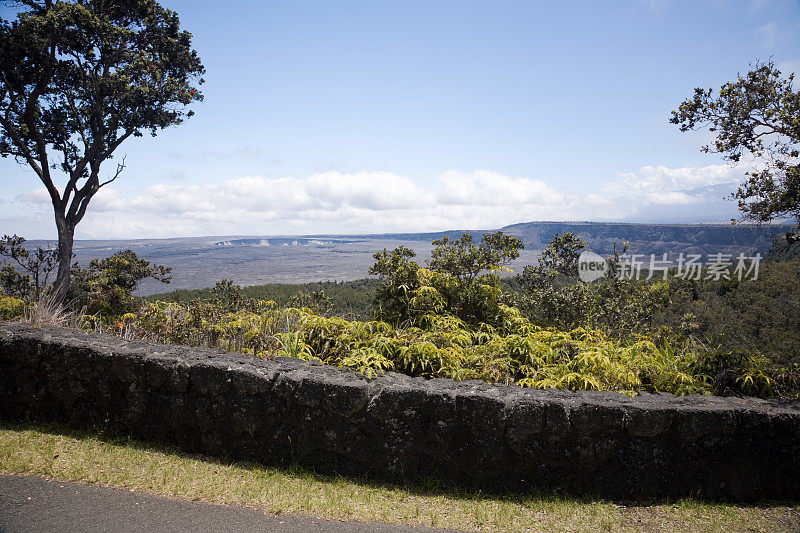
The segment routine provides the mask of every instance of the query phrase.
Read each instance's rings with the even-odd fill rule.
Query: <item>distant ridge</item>
[[[588,242],[588,247],[599,253],[612,253],[615,242],[618,246],[629,241],[631,253],[672,253],[676,252],[699,253],[731,252],[730,247],[766,253],[770,248],[775,236],[793,230],[789,224],[771,225],[707,223],[682,223],[678,224],[614,222],[570,221],[534,221],[507,225],[498,230],[520,238],[529,249],[543,249],[556,233],[575,232]],[[429,242],[447,236],[452,239],[458,238],[464,233],[470,233],[477,241],[484,233],[498,231],[497,229],[475,230],[464,229],[433,232],[364,234],[360,235],[329,235],[303,236],[308,238],[371,239]]]
[[[718,224],[701,223],[691,224],[650,224],[619,222],[530,222],[506,226],[501,229],[504,233],[516,236],[523,240],[527,246],[534,248],[543,248],[552,238],[554,234],[572,230],[588,242],[588,248],[600,253],[611,253],[615,243],[619,245],[629,241],[631,253],[712,253],[719,252],[730,253],[740,249],[767,253],[776,235],[790,231],[793,226],[787,225]]]
[[[576,221],[535,221],[504,226],[498,230],[520,238],[528,250],[542,250],[556,233],[571,231],[579,235],[588,243],[587,247],[599,253],[612,253],[615,244],[619,247],[625,242],[630,243],[630,253],[709,253],[768,252],[776,236],[792,230],[791,225],[722,224],[718,223],[682,223],[678,224]],[[234,245],[255,246],[296,244],[305,245],[327,245],[374,241],[423,242],[428,244],[445,236],[453,240],[469,232],[477,242],[484,233],[499,231],[495,229],[475,230],[461,229],[430,232],[352,234],[325,234],[289,236],[254,237],[218,241],[217,245]]]

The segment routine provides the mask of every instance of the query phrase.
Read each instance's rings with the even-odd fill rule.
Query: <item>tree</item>
[[[650,283],[645,280],[620,278],[618,274],[622,264],[622,255],[629,250],[629,243],[625,242],[619,250],[615,243],[612,255],[607,258],[608,268],[604,277],[592,283],[579,283],[578,260],[587,243],[573,232],[556,233],[544,250],[536,266],[526,266],[518,280],[524,292],[517,296],[517,304],[524,315],[540,325],[568,330],[581,326],[603,330],[612,337],[622,338],[631,333],[645,333],[650,329],[656,312],[668,305],[668,286],[665,282]]]
[[[237,284],[231,279],[223,279],[216,282],[214,287],[211,289],[213,305],[228,312],[236,312],[241,308],[246,298],[242,293],[241,286]]]
[[[153,264],[146,260],[138,257],[131,249],[117,252],[101,260],[95,259],[90,262],[88,268],[82,268],[76,263],[73,267],[74,282],[70,288],[70,297],[86,306],[89,313],[93,314],[99,312],[109,315],[118,315],[134,311],[137,307],[137,302],[132,293],[137,288],[140,281],[151,278],[166,284],[171,281],[171,268]]]
[[[409,319],[409,303],[413,295],[420,287],[418,272],[421,267],[411,259],[417,255],[414,251],[401,245],[393,251],[383,250],[374,254],[375,263],[369,270],[369,274],[380,276],[380,283],[376,291],[375,302],[378,306],[376,310],[377,318],[400,322]]]
[[[58,269],[53,294],[54,301],[63,302],[68,290],[75,227],[83,218],[90,201],[99,190],[119,177],[124,169],[124,158],[109,175],[101,175],[101,167],[127,138],[149,132],[154,137],[160,129],[179,124],[194,113],[186,107],[203,98],[196,86],[203,83],[204,69],[198,56],[191,46],[191,34],[181,30],[177,14],[160,6],[155,0],[78,0],[73,2],[46,0],[24,0],[13,2],[5,0],[5,4],[20,7],[15,21],[0,20],[0,153],[32,168],[44,185],[51,199],[58,235]]]
[[[527,265],[519,277],[519,281],[524,293],[518,296],[517,304],[523,313],[539,323],[564,329],[570,329],[586,323],[588,303],[585,286],[578,283],[578,259],[587,243],[576,233],[568,231],[563,233],[556,233],[543,251],[536,265]]]
[[[464,233],[460,239],[451,240],[447,237],[432,241],[435,247],[427,264],[428,268],[421,268],[412,258],[416,255],[413,251],[402,246],[390,252],[385,249],[375,254],[376,263],[370,269],[370,274],[381,276],[381,283],[376,294],[377,314],[380,319],[401,323],[413,322],[425,315],[444,313],[456,316],[469,324],[489,323],[498,318],[499,305],[502,294],[496,272],[519,255],[519,249],[523,248],[522,240],[497,232],[484,235],[480,244],[476,245],[470,233]]]
[[[475,280],[481,272],[488,270],[493,272],[500,269],[509,262],[519,257],[519,250],[524,247],[522,241],[516,237],[505,235],[501,231],[491,234],[484,234],[479,245],[474,244],[472,235],[468,233],[463,233],[461,238],[452,241],[446,236],[431,243],[435,246],[428,263],[431,270],[447,273],[456,278],[463,284],[467,284]]]
[[[0,256],[4,256],[14,261],[26,274],[22,274],[14,267],[4,261],[0,273],[0,285],[6,293],[23,298],[34,296],[35,300],[39,301],[43,290],[46,286],[49,276],[56,264],[56,250],[38,247],[32,253],[23,246],[25,239],[16,235],[4,235],[0,241]]]
[[[724,158],[734,163],[739,162],[744,155],[754,155],[760,166],[755,170],[745,173],[746,178],[731,198],[737,200],[743,219],[764,222],[782,218],[793,218],[800,225],[800,106],[800,91],[793,90],[794,73],[784,77],[771,60],[764,63],[757,61],[745,75],[739,75],[735,81],[724,83],[716,96],[713,89],[696,88],[693,98],[684,101],[672,114],[670,122],[679,125],[681,132],[706,128],[717,136],[712,145],[703,146],[702,151],[723,154]]]
[[[567,231],[562,234],[556,233],[543,251],[536,267],[529,265],[523,269],[522,280],[524,285],[536,283],[552,284],[556,277],[560,275],[574,282],[578,280],[578,261],[581,253],[588,243],[572,231]]]

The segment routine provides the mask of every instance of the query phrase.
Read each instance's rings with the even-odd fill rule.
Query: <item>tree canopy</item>
[[[452,241],[446,235],[441,239],[432,241],[434,247],[429,264],[431,270],[447,273],[456,278],[462,283],[470,283],[482,272],[488,270],[493,272],[500,269],[509,262],[519,257],[519,249],[524,248],[521,239],[498,232],[484,234],[479,245],[474,244],[472,234],[464,232],[462,237]]]
[[[82,268],[76,263],[73,267],[74,281],[70,288],[73,298],[79,303],[84,305],[90,315],[99,312],[113,316],[135,311],[139,303],[132,295],[142,280],[151,278],[166,284],[171,281],[171,268],[153,264],[146,260],[138,257],[136,253],[129,249],[118,251],[112,255],[101,260],[97,259],[91,260],[87,268]]]
[[[384,250],[373,255],[376,262],[370,269],[369,274],[381,276],[381,282],[376,292],[376,318],[395,323],[417,323],[427,315],[442,313],[454,316],[470,324],[493,323],[500,319],[500,305],[502,298],[497,272],[510,262],[519,257],[523,244],[522,240],[499,232],[484,234],[480,244],[475,244],[471,234],[463,233],[461,238],[451,240],[446,236],[431,243],[435,246],[425,269],[412,260],[415,255],[414,251],[401,246],[392,251]]]
[[[2,3],[17,8],[17,20],[0,20],[0,155],[13,157],[21,164],[29,166],[43,183],[51,199],[59,238],[58,256],[59,266],[54,292],[56,300],[64,300],[69,283],[74,229],[84,216],[90,201],[99,189],[118,178],[125,166],[123,158],[112,172],[103,173],[102,166],[126,139],[149,133],[154,136],[163,128],[179,124],[194,113],[187,106],[204,98],[197,87],[203,83],[204,68],[191,43],[191,34],[181,29],[177,14],[161,6],[154,0],[80,0],[74,1],[25,0]]]
[[[794,73],[784,77],[771,60],[767,62],[756,62],[746,74],[740,74],[735,81],[724,83],[716,94],[713,89],[696,88],[693,97],[682,102],[677,110],[672,111],[670,122],[677,125],[682,132],[706,128],[715,135],[714,143],[702,147],[702,151],[720,153],[726,159],[734,163],[740,162],[743,156],[751,155],[757,160],[757,169],[745,173],[746,178],[734,194],[744,219],[765,223],[774,219],[791,218],[800,223],[800,92],[793,89]]]
[[[547,283],[552,283],[554,277],[560,275],[577,280],[578,276],[578,261],[581,253],[588,243],[572,231],[567,231],[562,234],[556,233],[542,252],[537,266],[526,266],[523,273],[523,279],[540,278],[547,281]]]

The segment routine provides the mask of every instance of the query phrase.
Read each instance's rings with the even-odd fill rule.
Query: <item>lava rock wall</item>
[[[51,420],[82,427],[99,426],[125,432],[135,438],[172,444],[184,450],[235,460],[251,460],[272,465],[299,463],[321,472],[400,482],[434,477],[453,484],[488,491],[526,491],[534,488],[627,501],[638,501],[689,496],[734,501],[800,498],[800,402],[701,396],[676,397],[668,394],[644,394],[635,398],[608,392],[541,391],[494,385],[477,381],[427,380],[391,373],[369,380],[353,371],[286,358],[267,360],[203,348],[150,344],[53,328],[38,329],[0,321],[0,417],[9,420]]]

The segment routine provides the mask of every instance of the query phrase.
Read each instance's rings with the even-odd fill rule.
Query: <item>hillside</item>
[[[769,250],[775,235],[789,231],[792,227],[784,225],[761,226],[745,225],[698,224],[684,225],[583,222],[530,222],[503,227],[502,231],[520,238],[524,241],[527,247],[542,249],[555,233],[570,231],[580,234],[582,238],[588,242],[588,248],[599,253],[608,254],[612,252],[614,244],[626,241],[631,243],[631,252],[648,254],[677,253],[699,253],[704,254],[720,252],[733,253],[759,251],[763,253]]]

